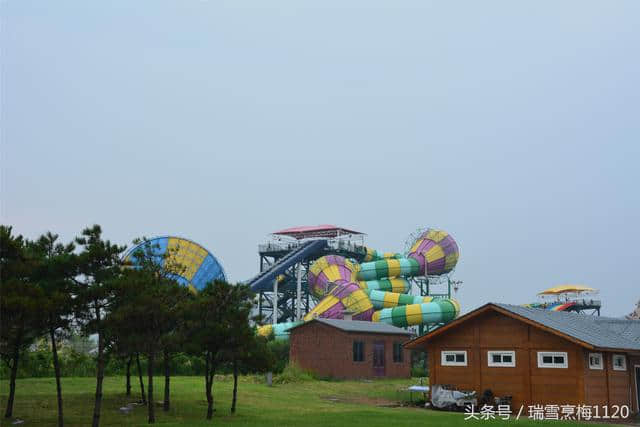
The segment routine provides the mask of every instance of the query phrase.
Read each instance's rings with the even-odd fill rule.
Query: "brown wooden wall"
[[[590,369],[588,359],[590,351],[584,349],[584,367],[585,403],[592,405],[609,405],[608,388],[608,373],[611,368],[611,359],[607,357],[607,354],[603,353],[603,370],[598,370]]]
[[[495,396],[512,395],[514,408],[522,405],[558,403],[565,404],[576,404],[584,399],[583,366],[583,357],[582,348],[568,341],[519,321],[495,312],[487,312],[467,321],[460,325],[431,340],[427,345],[430,367],[430,384],[450,384],[462,389],[477,390],[480,394],[486,389],[491,389]],[[537,368],[537,351],[566,351],[568,356],[568,369]],[[491,350],[516,351],[516,367],[488,367],[487,353]],[[468,354],[468,367],[448,366],[440,366],[440,355],[442,350],[466,350]]]
[[[425,346],[429,356],[430,384],[450,384],[460,389],[475,390],[480,394],[490,388],[496,396],[512,395],[514,408],[536,404],[563,404],[616,405],[630,405],[631,413],[638,413],[634,365],[640,365],[640,355],[627,354],[627,371],[617,371],[612,369],[612,356],[623,352],[590,351],[562,337],[494,311],[487,311],[429,340]],[[566,352],[568,357],[568,368],[538,368],[537,359],[538,351]],[[516,351],[516,367],[488,367],[488,354],[490,350]],[[442,350],[467,350],[467,367],[441,365],[441,354]],[[589,352],[603,353],[603,370],[589,368]]]
[[[630,387],[631,382],[629,361],[627,356],[627,371],[616,371],[611,368],[611,358],[612,354],[608,353],[606,355],[606,363],[609,379],[609,404],[612,405],[616,404],[619,405],[630,405],[631,396]]]
[[[606,405],[610,407],[613,405],[629,405],[632,412],[638,412],[638,406],[636,397],[635,374],[634,365],[640,365],[640,356],[626,355],[627,359],[627,371],[617,371],[612,369],[612,359],[614,354],[625,354],[620,352],[589,351],[584,350],[585,403],[592,405]],[[603,370],[589,369],[589,353],[594,352],[603,354]]]
[[[318,322],[314,322],[292,330],[290,336],[290,360],[305,370],[311,371],[320,376],[345,379],[368,378],[375,377],[373,366],[373,354],[374,342],[385,342],[385,378],[410,378],[411,362],[411,354],[409,350],[404,349],[403,362],[397,363],[393,361],[393,342],[403,343],[407,341],[408,336],[361,333],[348,333]],[[353,362],[353,340],[363,341],[365,353],[364,362]]]

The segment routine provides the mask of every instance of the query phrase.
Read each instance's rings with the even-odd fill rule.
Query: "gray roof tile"
[[[412,335],[412,332],[388,324],[368,321],[344,320],[338,319],[316,318],[315,321],[331,326],[335,327],[341,330],[348,332],[378,333],[385,334]],[[310,322],[295,327],[298,328],[310,323]]]
[[[634,350],[640,350],[640,321],[581,314],[569,312],[556,312],[548,310],[507,304],[493,303],[494,305],[517,315],[521,316],[596,347],[603,348]]]

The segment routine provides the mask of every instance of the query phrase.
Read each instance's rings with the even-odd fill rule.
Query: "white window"
[[[593,370],[602,370],[603,368],[603,358],[601,353],[589,353],[589,368]]]
[[[441,351],[441,366],[467,366],[467,351]]]
[[[568,368],[568,359],[567,352],[538,352],[538,368]]]
[[[626,359],[625,355],[615,354],[614,354],[612,358],[613,366],[613,370],[624,371],[626,371]]]
[[[488,351],[488,367],[516,367],[515,355],[515,351]]]

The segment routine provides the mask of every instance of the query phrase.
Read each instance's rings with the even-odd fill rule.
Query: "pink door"
[[[373,350],[373,371],[375,376],[381,376],[379,377],[385,376],[385,349],[384,342],[375,342]]]

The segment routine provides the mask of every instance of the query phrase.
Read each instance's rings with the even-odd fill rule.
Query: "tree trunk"
[[[104,359],[102,338],[99,333],[98,341],[99,341],[98,349],[97,362],[96,387],[94,409],[92,427],[99,427],[100,420],[100,416],[102,400],[102,393],[104,374]]]
[[[164,351],[164,373],[165,379],[164,390],[164,394],[163,411],[169,411],[170,407],[170,360],[168,351]]]
[[[155,404],[153,394],[153,381],[154,355],[153,353],[148,353],[148,384],[147,388],[148,396],[147,400],[148,404],[148,423],[150,424],[155,423]]]
[[[233,388],[232,399],[231,414],[235,413],[236,409],[237,395],[238,373],[238,365],[237,360],[234,356],[233,361]]]
[[[126,365],[126,396],[131,396],[131,373],[132,355],[130,355]]]
[[[10,387],[8,399],[5,414],[5,418],[11,418],[12,416],[13,407],[15,395],[17,371],[18,369],[19,355],[20,355],[18,346],[16,346],[12,360],[13,362],[11,366],[10,381]]]
[[[136,360],[138,373],[141,392],[141,400],[143,405],[146,405],[147,402],[142,373],[140,360],[139,357],[139,353],[136,353]]]
[[[95,301],[96,317],[98,328],[98,348],[97,361],[96,388],[94,409],[92,427],[99,427],[102,399],[103,395],[102,394],[104,374],[104,338],[101,329],[101,319],[98,301]]]
[[[63,419],[63,406],[61,386],[61,377],[59,360],[57,350],[57,346],[55,336],[55,330],[51,327],[49,331],[51,341],[53,361],[55,375],[56,381],[57,401],[58,411],[58,426],[63,427],[64,424]]]
[[[207,412],[206,419],[210,420],[213,416],[213,407],[214,403],[212,391],[213,379],[213,366],[212,359],[210,353],[207,353],[206,357],[205,378],[205,389],[207,401]]]

